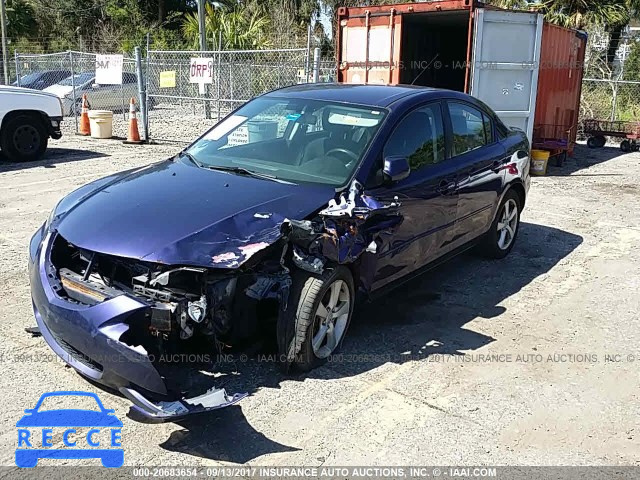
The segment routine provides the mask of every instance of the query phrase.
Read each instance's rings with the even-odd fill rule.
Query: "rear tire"
[[[507,192],[501,203],[496,216],[489,230],[485,235],[478,247],[479,253],[483,256],[494,259],[501,259],[507,256],[510,252],[515,244],[520,223],[521,200],[515,191],[511,190]]]
[[[40,118],[33,115],[20,115],[10,119],[4,123],[0,132],[0,148],[8,160],[15,162],[28,162],[40,159],[46,150],[48,145],[48,135]]]
[[[299,270],[295,272],[286,310],[281,310],[278,321],[277,338],[280,356],[287,366],[291,366],[300,371],[308,371],[325,363],[331,355],[338,350],[343,340],[351,320],[355,300],[353,282],[350,271],[344,265],[331,269],[326,269],[320,276]],[[300,350],[294,355],[297,345]]]

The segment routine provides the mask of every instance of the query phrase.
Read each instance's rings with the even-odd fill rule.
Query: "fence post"
[[[220,100],[221,92],[221,67],[222,63],[221,61],[222,53],[220,49],[220,43],[219,41],[217,56],[216,81],[216,88],[217,110],[217,119],[216,117],[217,122],[220,122],[221,116],[221,98]]]
[[[16,73],[16,78],[17,86],[20,87],[21,85],[21,79],[19,63],[19,55],[16,49],[14,52],[15,63]]]
[[[311,44],[311,22],[308,27],[307,38],[307,47],[305,63],[305,67],[306,83],[309,83],[310,73],[310,69],[309,71],[310,66]]]
[[[148,143],[150,141],[149,132],[149,91],[149,78],[151,74],[150,65],[150,33],[147,33],[146,38],[146,61],[145,84],[145,104],[144,127],[145,139]]]
[[[313,83],[317,83],[319,82],[320,60],[320,48],[316,47],[315,49],[314,47],[313,69],[313,73],[312,80]]]
[[[72,108],[75,121],[75,132],[78,133],[78,114],[76,106],[77,106],[76,90],[75,85],[75,71],[74,64],[73,53],[70,49],[69,54],[70,58],[71,76],[72,89],[73,99]]]
[[[617,96],[618,84],[616,80],[614,80],[613,83],[613,94],[612,103],[611,120],[612,122],[616,120],[617,100]]]
[[[136,46],[134,50],[135,58],[137,80],[139,97],[140,101],[140,106],[141,122],[143,127],[144,139],[146,141],[148,141],[148,136],[146,118],[146,95],[143,77],[141,50],[139,46]]]

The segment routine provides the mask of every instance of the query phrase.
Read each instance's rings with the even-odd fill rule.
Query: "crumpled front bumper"
[[[190,399],[177,399],[173,401],[152,401],[148,397],[165,398],[167,391],[164,381],[142,347],[133,347],[118,340],[129,328],[126,322],[143,315],[149,306],[139,300],[124,294],[93,306],[80,305],[67,301],[56,293],[55,289],[59,288],[56,272],[49,259],[55,233],[46,232],[44,226],[36,232],[30,243],[29,270],[33,308],[36,321],[44,339],[57,355],[81,374],[99,383],[118,390],[134,403],[134,411],[148,420],[155,421],[175,420],[190,414],[223,407],[233,404],[244,398],[246,394],[227,395],[224,389],[212,389],[204,395]]]

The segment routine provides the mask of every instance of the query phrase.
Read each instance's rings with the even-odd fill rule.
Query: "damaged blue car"
[[[133,402],[135,410],[148,419],[167,420],[232,404],[244,397],[215,387],[196,395],[181,389],[162,364],[162,354],[192,352],[224,353],[245,344],[258,334],[272,337],[285,366],[305,371],[324,363],[342,343],[358,298],[376,295],[471,247],[492,258],[503,258],[513,248],[529,185],[530,145],[523,131],[505,126],[492,110],[478,100],[461,93],[421,87],[325,84],[288,87],[260,96],[237,109],[175,157],[148,166],[113,175],[83,186],[60,201],[30,243],[30,279],[35,318],[45,340],[57,354],[84,376],[120,391]]]

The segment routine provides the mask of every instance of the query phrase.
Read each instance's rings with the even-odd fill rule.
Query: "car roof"
[[[42,394],[40,398],[43,399],[48,397],[63,396],[84,396],[91,397],[95,399],[99,400],[96,394],[91,392],[79,391],[55,391],[51,392],[47,392]]]
[[[416,96],[440,98],[446,91],[447,95],[457,93],[452,91],[419,86],[405,85],[344,84],[332,83],[317,83],[315,84],[303,84],[287,87],[270,92],[265,96],[274,97],[301,98],[315,100],[335,101],[382,107],[386,107],[403,98]]]

